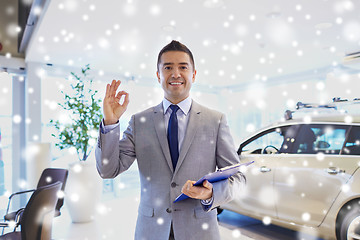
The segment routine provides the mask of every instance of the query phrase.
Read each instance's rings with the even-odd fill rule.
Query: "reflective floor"
[[[93,222],[86,223],[72,223],[68,211],[64,209],[62,215],[54,220],[53,229],[53,234],[52,239],[57,240],[99,240],[103,239],[110,240],[130,240],[134,238],[134,233],[137,214],[137,199],[132,199],[120,198],[103,203],[109,210],[105,213],[99,214],[99,212]],[[226,223],[229,216],[225,211],[221,217],[225,221],[220,224],[220,231],[222,240],[232,240],[236,239],[241,240],[251,240],[255,238],[250,238],[240,232],[237,227],[234,227]]]
[[[138,196],[125,197],[104,201],[99,208],[102,211],[97,213],[94,221],[87,223],[75,224],[71,222],[71,219],[65,204],[62,215],[54,220],[53,231],[53,240],[99,240],[103,239],[110,240],[129,240],[133,239],[137,213],[138,201]],[[253,239],[260,240],[321,240],[321,239],[302,233],[296,232],[272,225],[265,226],[261,221],[250,218],[233,212],[224,210],[218,217],[219,221],[220,229],[222,240],[249,240]]]
[[[233,236],[237,236],[239,231],[243,236],[247,236],[249,239],[264,240],[318,240],[322,240],[322,239],[303,233],[290,230],[280,227],[273,225],[263,225],[262,221],[258,220],[239,214],[230,211],[224,210],[218,217],[220,226],[233,231]],[[235,237],[233,238],[225,238],[228,239],[236,239]]]
[[[98,208],[94,221],[87,223],[77,224],[73,224],[65,204],[62,210],[62,215],[54,219],[53,230],[53,240],[130,240],[134,238],[134,233],[137,215],[137,210],[139,202],[139,180],[136,169],[132,172],[126,172],[119,176],[121,181],[116,184],[122,186],[121,190],[116,194],[117,198],[111,197],[104,198]],[[301,233],[296,232],[272,225],[265,226],[262,222],[233,212],[224,210],[219,216],[220,231],[222,240],[280,240],[319,240],[321,239]]]

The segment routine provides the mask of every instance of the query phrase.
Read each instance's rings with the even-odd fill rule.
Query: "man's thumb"
[[[207,180],[206,179],[203,183],[203,185],[205,188],[212,189],[212,184]]]

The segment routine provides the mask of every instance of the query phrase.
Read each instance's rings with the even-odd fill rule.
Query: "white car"
[[[360,116],[343,114],[320,114],[314,116],[282,121],[262,129],[247,139],[240,145],[238,152],[242,162],[256,161],[247,168],[245,173],[247,180],[246,189],[239,198],[220,207],[245,215],[262,220],[271,218],[271,223],[294,230],[306,232],[325,239],[360,239]]]

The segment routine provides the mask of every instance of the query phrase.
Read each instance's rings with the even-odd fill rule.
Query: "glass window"
[[[360,127],[358,126],[353,126],[351,129],[345,144],[345,146],[342,152],[342,154],[351,155],[360,155]]]
[[[12,191],[12,133],[12,76],[7,73],[0,73],[0,80],[1,84],[0,91],[0,107],[1,111],[0,116],[0,208],[5,208],[9,197],[5,194]]]
[[[346,134],[348,128],[347,126],[335,125],[307,124],[301,126],[299,133],[295,139],[293,148],[292,152],[299,154],[315,154],[321,152],[327,154],[339,154],[341,150],[345,140]]]
[[[282,127],[284,128],[275,128],[264,132],[256,136],[249,141],[244,143],[246,144],[241,148],[242,152],[242,153],[259,154],[264,153],[269,154],[274,153],[278,153],[282,146],[284,141],[284,136],[287,128]]]
[[[42,82],[41,86],[42,90],[42,141],[51,143],[52,158],[54,161],[51,165],[55,167],[68,168],[68,164],[78,161],[77,157],[74,152],[67,150],[69,149],[61,150],[54,145],[58,140],[51,135],[53,134],[58,134],[55,128],[50,124],[50,119],[66,120],[68,114],[66,111],[59,107],[58,103],[63,103],[64,97],[60,90],[67,92],[71,92],[69,79],[64,77],[52,77],[47,75],[42,78]],[[132,189],[138,190],[138,186],[140,185],[139,180],[136,161],[127,172],[122,173],[120,178],[104,180],[103,190],[105,197],[110,197],[120,195],[119,192],[123,193],[124,188],[134,190]],[[97,81],[93,81],[93,88],[99,91],[96,96],[98,98],[102,98],[105,94],[105,89],[106,83]],[[125,130],[128,125],[128,122],[130,118],[129,114],[125,114],[120,120],[120,128],[121,133]],[[94,161],[95,156],[94,151],[92,151],[89,158]],[[122,86],[126,86],[126,83],[122,83]],[[130,183],[129,179],[134,180]]]

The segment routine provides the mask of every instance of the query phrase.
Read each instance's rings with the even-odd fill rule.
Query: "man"
[[[195,80],[196,72],[192,53],[186,46],[176,41],[172,41],[159,52],[157,78],[164,91],[164,99],[162,103],[132,116],[127,129],[123,134],[123,138],[119,141],[119,119],[125,111],[129,102],[129,94],[123,91],[116,93],[121,81],[113,80],[111,84],[107,84],[105,97],[103,103],[104,118],[100,128],[100,134],[96,151],[97,168],[102,178],[113,178],[129,168],[136,158],[139,168],[141,187],[141,197],[135,234],[135,239],[163,240],[172,239],[181,240],[220,239],[218,227],[216,207],[231,200],[235,192],[242,191],[241,186],[244,181],[242,174],[238,174],[226,180],[211,184],[205,180],[203,186],[193,186],[194,181],[206,174],[220,168],[235,164],[239,161],[224,115],[204,107],[193,101],[189,96],[191,87]],[[182,192],[191,198],[174,203],[175,198]],[[122,104],[120,100],[123,96],[124,100]]]

